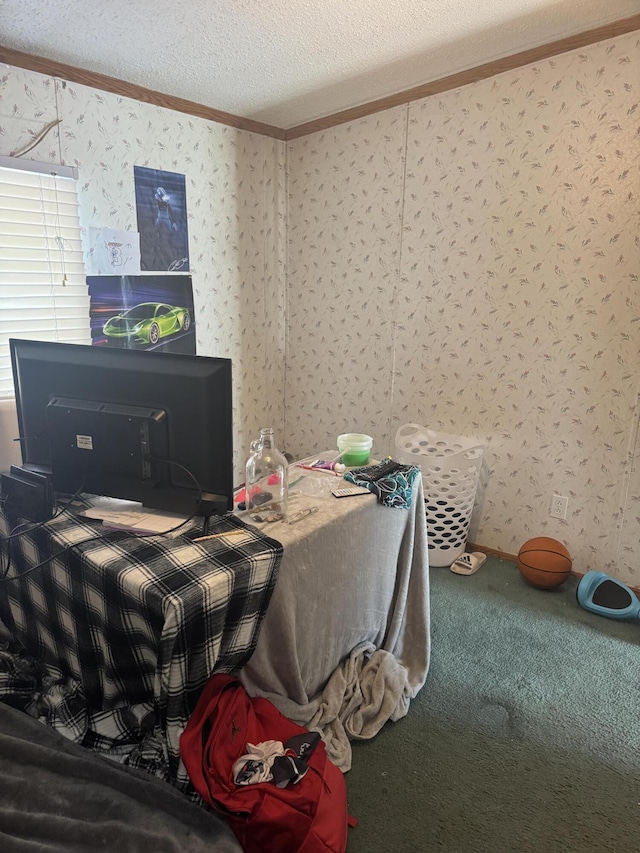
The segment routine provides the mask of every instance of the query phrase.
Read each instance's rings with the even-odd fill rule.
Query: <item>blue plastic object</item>
[[[612,578],[600,571],[589,571],[580,580],[576,592],[578,602],[584,609],[606,617],[621,620],[627,620],[640,619],[640,601],[634,592],[627,586],[621,582]]]

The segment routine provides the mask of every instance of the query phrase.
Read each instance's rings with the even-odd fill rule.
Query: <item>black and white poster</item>
[[[185,176],[180,174],[138,166],[134,166],[134,174],[138,230],[140,237],[140,267],[142,271],[189,272],[188,230]]]

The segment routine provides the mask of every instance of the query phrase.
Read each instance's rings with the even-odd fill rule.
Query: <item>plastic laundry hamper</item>
[[[473,439],[434,431],[419,425],[410,423],[399,427],[396,436],[396,459],[400,462],[419,466],[423,475],[430,566],[450,566],[465,549],[478,483],[484,448]]]

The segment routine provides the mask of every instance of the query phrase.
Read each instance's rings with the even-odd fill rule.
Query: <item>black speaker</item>
[[[36,522],[42,522],[48,520],[53,515],[53,493],[51,480],[48,476],[30,471],[18,466],[12,465],[9,473],[3,473],[1,479],[1,491],[5,498],[4,509],[7,516],[13,525],[18,518],[24,518]]]

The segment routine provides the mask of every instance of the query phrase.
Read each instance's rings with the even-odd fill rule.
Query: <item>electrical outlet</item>
[[[549,512],[549,516],[560,519],[566,519],[568,506],[568,497],[554,494],[552,496]]]

